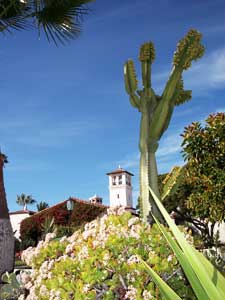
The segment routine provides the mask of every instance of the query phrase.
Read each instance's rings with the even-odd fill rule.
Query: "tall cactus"
[[[150,212],[154,214],[158,219],[162,220],[161,214],[156,206],[152,197],[149,192],[149,185],[159,198],[158,179],[158,174],[155,154],[157,150],[159,140],[168,127],[175,106],[183,103],[191,99],[191,90],[183,90],[183,84],[182,73],[190,67],[193,60],[199,59],[204,53],[204,48],[201,44],[201,33],[192,29],[187,34],[178,44],[173,59],[173,68],[163,92],[161,96],[156,95],[151,85],[151,66],[155,58],[155,53],[154,44],[150,42],[143,44],[140,49],[139,61],[141,62],[143,90],[138,90],[138,83],[133,61],[129,59],[124,66],[124,78],[126,91],[130,97],[130,102],[132,106],[138,109],[141,114],[140,135],[139,143],[140,155],[140,207],[142,214],[143,221],[153,221]]]

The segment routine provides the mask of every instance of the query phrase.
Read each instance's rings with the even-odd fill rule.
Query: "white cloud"
[[[69,143],[75,139],[87,134],[100,127],[95,121],[88,120],[84,121],[71,121],[51,122],[44,120],[37,120],[29,120],[21,122],[19,120],[11,122],[9,121],[0,126],[0,133],[4,140],[10,143],[18,143],[31,146],[42,147],[49,147],[62,146]]]
[[[172,155],[181,151],[181,146],[180,148],[181,141],[180,132],[182,131],[177,131],[177,132],[167,136],[160,141],[158,150],[157,152],[157,156],[159,159],[165,156]]]
[[[191,88],[197,87],[201,89],[208,89],[206,90],[217,88],[225,88],[225,47],[220,49],[216,50],[209,55],[204,57],[190,69],[191,70],[184,75],[186,86],[193,87]]]

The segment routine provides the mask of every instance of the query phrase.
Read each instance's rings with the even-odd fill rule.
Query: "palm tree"
[[[57,41],[63,43],[78,36],[81,29],[81,23],[84,15],[88,13],[89,9],[84,5],[94,0],[1,0],[0,5],[0,31],[5,32],[14,29],[18,30],[32,28],[37,29],[40,37],[41,31],[46,34],[48,41],[53,40],[57,45]]]
[[[41,211],[49,207],[48,203],[44,202],[46,201],[42,201],[38,204],[37,205],[37,210],[40,211]]]
[[[10,272],[13,270],[14,266],[14,245],[15,241],[14,238],[7,205],[6,195],[5,191],[4,184],[3,170],[4,164],[8,162],[6,155],[4,155],[0,150],[0,284],[1,282],[1,275],[6,271]]]
[[[26,196],[23,192],[21,195],[17,195],[17,199],[16,203],[19,205],[23,206],[24,207],[23,210],[26,211],[27,209],[27,205],[31,205],[37,202],[36,201],[36,200],[33,199],[31,195]]]

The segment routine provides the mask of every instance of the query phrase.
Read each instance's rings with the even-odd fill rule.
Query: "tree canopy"
[[[178,187],[164,198],[164,204],[169,212],[176,211],[177,220],[187,221],[191,223],[200,231],[203,238],[207,244],[214,243],[214,234],[213,227],[216,222],[224,221],[225,217],[225,129],[225,113],[212,114],[206,119],[205,124],[194,122],[185,128],[182,135],[183,139],[182,145],[183,149],[183,155],[186,163],[183,167],[182,177],[178,181]],[[210,221],[211,226],[208,226]]]
[[[25,195],[23,192],[21,195],[17,195],[17,199],[16,203],[22,206],[24,206],[24,210],[27,210],[27,205],[31,205],[35,203],[36,203],[36,199],[35,201],[31,195]]]
[[[191,193],[188,198],[186,204],[195,216],[202,218],[207,218],[210,222],[223,221],[225,218],[225,113],[217,113],[209,116],[206,120],[205,127],[198,122],[193,123],[184,129],[183,138],[183,154],[187,164],[186,180],[188,185],[192,186]]]
[[[47,202],[43,201],[41,201],[41,202],[36,205],[38,206],[36,206],[38,211],[41,211],[49,207],[49,204]]]

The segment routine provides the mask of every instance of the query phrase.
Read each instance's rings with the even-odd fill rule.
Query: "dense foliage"
[[[41,238],[43,237],[43,233],[46,233],[46,224],[48,220],[54,219],[54,225],[66,226],[69,225],[72,227],[77,227],[82,225],[94,219],[106,210],[106,206],[101,205],[97,205],[89,203],[85,203],[84,201],[74,200],[74,207],[72,212],[68,211],[66,205],[66,201],[47,209],[37,213],[28,218],[24,219],[21,223],[20,230],[20,236],[23,243],[25,243],[26,247],[31,245],[32,246],[36,245]]]
[[[179,182],[179,186],[174,193],[170,193],[164,200],[164,204],[169,212],[175,211],[176,215],[177,221],[186,221],[192,224],[200,232],[203,243],[206,246],[214,245],[218,242],[215,238],[214,226],[216,222],[220,222],[224,220],[225,216],[225,132],[225,113],[217,113],[208,117],[204,126],[197,122],[193,123],[189,126],[185,128],[183,135],[183,153],[187,164],[183,168],[182,178]]]
[[[26,289],[30,292],[25,300],[55,300],[59,299],[70,300],[105,299],[109,300],[122,299],[134,300],[163,299],[148,273],[139,262],[137,255],[145,260],[183,299],[195,299],[191,289],[187,283],[176,259],[160,232],[157,225],[149,226],[142,223],[139,218],[132,216],[129,212],[125,212],[123,208],[118,208],[114,209],[109,209],[107,214],[98,219],[86,224],[84,230],[78,230],[70,237],[65,237],[59,240],[49,240],[55,236],[48,234],[45,241],[41,241],[36,248],[28,248],[23,254],[23,260],[34,269],[31,275],[24,274],[23,280]],[[24,299],[21,295],[20,299]]]
[[[187,174],[186,172],[187,183],[193,187],[190,195],[187,201],[187,207],[192,210],[193,214],[201,218],[207,218],[210,222],[223,221],[225,218],[225,113],[217,113],[209,116],[206,120],[206,124],[204,127],[198,122],[193,123],[189,126],[185,128],[183,135],[183,143],[182,143],[185,159],[188,163]]]

